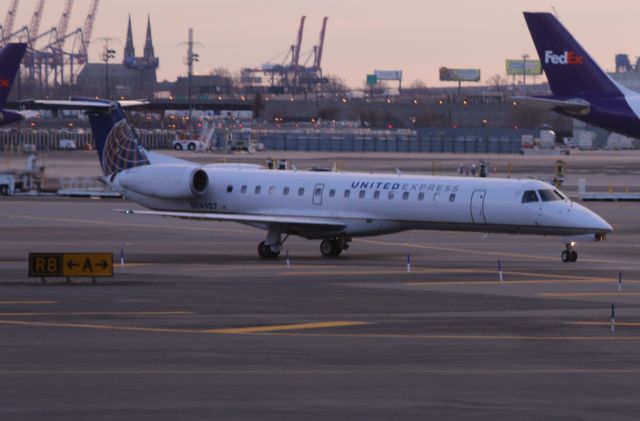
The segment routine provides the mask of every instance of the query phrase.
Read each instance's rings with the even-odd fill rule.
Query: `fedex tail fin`
[[[0,50],[0,107],[4,107],[11,90],[12,85],[20,67],[20,63],[27,47],[27,43],[10,43]]]
[[[126,119],[124,112],[119,104],[108,101],[93,100],[95,107],[89,107],[87,112],[90,122],[96,147],[104,176],[109,176],[131,168],[149,164],[148,152],[143,147],[137,135]]]
[[[555,96],[569,98],[574,97],[597,96],[607,97],[623,95],[618,86],[596,63],[558,20],[555,16],[549,13],[537,13],[525,12],[524,16],[552,91]]]

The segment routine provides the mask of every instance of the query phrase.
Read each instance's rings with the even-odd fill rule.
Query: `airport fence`
[[[251,138],[264,145],[267,150],[282,151],[356,152],[452,153],[499,153],[512,154],[521,152],[521,136],[526,133],[522,131],[472,130],[435,130],[421,129],[417,130],[401,129],[395,130],[341,129],[317,130],[257,129],[250,132],[233,131],[233,138],[247,140]],[[18,149],[23,145],[33,145],[36,149],[45,151],[65,149],[65,140],[72,140],[77,149],[92,149],[94,145],[93,137],[89,130],[30,130],[0,129],[0,150]],[[170,149],[175,138],[175,132],[162,130],[138,130],[144,148],[152,149]],[[222,145],[222,131],[216,137],[218,148]]]
[[[329,133],[274,131],[258,132],[256,138],[258,142],[263,143],[268,150],[300,151],[342,152],[384,152],[425,153],[501,153],[512,154],[521,152],[521,132],[513,133],[494,131],[487,134],[483,132],[479,135],[472,132],[442,132],[406,130],[372,130],[365,132],[349,131]]]
[[[68,140],[72,141],[77,149],[93,149],[95,145],[92,134],[87,130],[24,130],[20,131],[8,129],[10,130],[0,130],[0,150],[9,150],[18,148],[22,145],[32,145],[37,150],[45,151],[65,149],[68,148],[68,143],[63,141]],[[174,133],[167,131],[139,131],[139,136],[144,147],[150,149],[166,149],[171,148],[171,144],[175,137]]]

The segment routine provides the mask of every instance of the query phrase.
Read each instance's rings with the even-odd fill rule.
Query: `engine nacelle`
[[[143,195],[171,199],[181,199],[201,195],[207,190],[209,183],[207,172],[200,168],[195,166],[176,164],[152,164],[132,168],[117,175],[115,180],[121,188]]]

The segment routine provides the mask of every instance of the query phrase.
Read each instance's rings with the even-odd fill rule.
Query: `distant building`
[[[156,90],[157,79],[156,72],[159,65],[159,58],[155,56],[152,37],[150,17],[148,15],[145,45],[142,57],[136,57],[132,33],[131,19],[129,16],[127,35],[122,64],[112,63],[89,63],[82,69],[77,78],[78,86],[83,95],[104,97],[106,92],[106,84],[110,85],[108,90],[110,98],[150,98]]]

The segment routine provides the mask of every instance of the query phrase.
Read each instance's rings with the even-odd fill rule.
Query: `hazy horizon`
[[[223,67],[235,73],[244,67],[258,67],[285,50],[294,43],[301,15],[307,15],[302,51],[308,51],[317,43],[323,16],[329,16],[323,61],[324,74],[342,76],[347,84],[355,88],[363,86],[366,75],[376,69],[404,71],[403,86],[408,86],[415,80],[422,80],[428,86],[454,86],[452,82],[439,82],[438,67],[480,68],[482,82],[497,74],[505,75],[505,59],[519,59],[524,52],[537,59],[522,13],[523,10],[552,11],[550,3],[528,0],[506,2],[497,0],[478,1],[464,0],[448,3],[411,0],[393,1],[393,7],[382,7],[370,1],[356,0],[327,0],[320,2],[293,0],[273,0],[267,3],[254,0],[184,0],[179,3],[162,0],[102,0],[99,6],[90,49],[90,62],[100,61],[102,46],[101,37],[117,37],[123,44],[113,41],[117,54],[115,62],[121,62],[129,13],[131,13],[136,54],[141,56],[144,43],[147,14],[151,16],[155,52],[160,58],[158,80],[174,80],[178,75],[187,73],[184,63],[185,49],[178,45],[186,40],[189,26],[194,29],[195,39],[202,44],[198,49],[201,61],[194,66],[197,74],[205,74],[214,68]],[[628,53],[633,61],[640,49],[635,46],[640,30],[635,22],[640,13],[640,2],[628,0],[614,1],[612,5],[586,5],[582,2],[564,0],[553,3],[560,19],[598,63],[607,70],[613,70],[615,53]],[[40,33],[58,24],[64,1],[46,3]],[[83,25],[90,4],[90,0],[75,0],[68,32]],[[29,24],[37,0],[21,0],[13,30]],[[2,10],[6,13],[10,0],[4,0]]]

